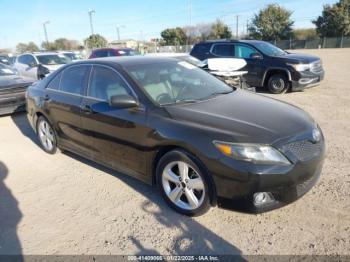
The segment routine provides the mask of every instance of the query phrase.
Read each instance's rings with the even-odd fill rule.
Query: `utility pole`
[[[49,43],[48,36],[47,32],[46,25],[50,23],[50,21],[45,21],[44,23],[43,21],[43,26],[45,37],[45,39],[48,46]]]
[[[238,35],[239,21],[239,15],[236,15],[236,37],[238,40]]]
[[[125,25],[118,25],[117,27],[116,25],[117,37],[118,42],[120,39],[120,28],[125,28]]]
[[[246,26],[246,34],[248,37],[249,33],[249,19],[247,19]]]
[[[91,35],[95,34],[94,33],[93,25],[92,18],[92,14],[95,13],[95,10],[93,9],[88,11],[90,23]]]
[[[192,32],[192,1],[190,0],[188,0],[188,4],[189,16],[189,30],[187,39],[186,44],[186,52],[189,50],[187,50],[189,43],[190,45],[190,40]]]

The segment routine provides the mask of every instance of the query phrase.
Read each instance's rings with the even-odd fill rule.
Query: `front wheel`
[[[290,84],[285,76],[281,74],[275,74],[270,77],[268,81],[267,86],[270,92],[274,94],[281,94],[287,92],[289,88],[289,84]]]
[[[44,151],[50,154],[52,154],[56,153],[57,149],[57,142],[56,135],[51,125],[47,120],[47,119],[42,116],[38,118],[37,125],[37,135],[41,146]]]
[[[171,207],[178,212],[190,216],[197,216],[205,213],[210,207],[209,188],[211,184],[207,178],[205,171],[201,168],[193,161],[194,157],[189,154],[179,150],[175,150],[166,154],[161,158],[157,167],[157,180],[159,188],[163,197],[169,205]]]

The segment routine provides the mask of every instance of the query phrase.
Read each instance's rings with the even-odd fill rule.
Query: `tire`
[[[36,129],[39,142],[42,149],[46,152],[50,154],[55,154],[57,150],[57,141],[56,134],[52,126],[46,118],[42,116],[40,116],[37,122]]]
[[[165,154],[159,161],[156,169],[157,183],[162,196],[170,207],[180,213],[189,216],[198,216],[207,212],[211,208],[210,199],[210,189],[212,189],[213,184],[209,178],[205,170],[199,163],[193,155],[181,150],[174,150]],[[180,173],[180,169],[184,171]]]
[[[285,93],[288,91],[290,84],[286,77],[284,75],[280,74],[275,74],[271,76],[270,76],[268,80],[267,86],[270,92],[274,94],[280,94]]]

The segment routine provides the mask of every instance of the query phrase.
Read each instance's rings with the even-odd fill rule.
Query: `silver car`
[[[17,56],[16,60],[13,66],[19,73],[22,76],[28,77],[34,79],[41,79],[59,68],[64,65],[73,61],[63,54],[52,52],[43,52],[41,53],[27,53]]]

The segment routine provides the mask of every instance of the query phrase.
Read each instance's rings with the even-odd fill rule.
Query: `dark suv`
[[[247,64],[242,70],[249,72],[245,75],[248,84],[255,87],[267,87],[271,93],[283,93],[290,89],[294,91],[301,90],[308,88],[317,84],[324,78],[324,72],[320,58],[314,56],[303,54],[295,54],[284,51],[273,45],[267,42],[254,40],[217,40],[201,42],[194,46],[190,54],[198,59],[203,60],[210,58],[242,58],[246,60]]]

